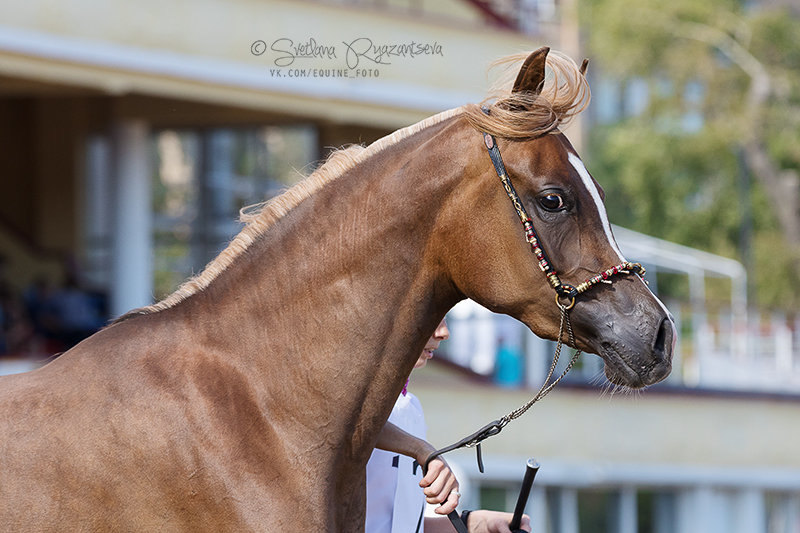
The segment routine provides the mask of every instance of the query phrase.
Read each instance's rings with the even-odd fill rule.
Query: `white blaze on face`
[[[600,193],[596,184],[589,174],[585,166],[579,157],[571,152],[568,152],[568,158],[570,162],[576,170],[595,203],[603,228],[608,240],[609,244],[617,254],[621,262],[626,261],[612,235],[610,224]]]
[[[570,162],[576,170],[582,181],[595,203],[602,225],[610,246],[617,254],[621,262],[627,261],[623,256],[612,234],[609,220],[598,188],[585,166],[579,157],[570,151],[567,156]],[[668,316],[672,316],[661,300],[653,294],[654,299],[665,312]],[[673,335],[673,347],[675,340],[677,335]],[[652,293],[647,286],[648,292]]]

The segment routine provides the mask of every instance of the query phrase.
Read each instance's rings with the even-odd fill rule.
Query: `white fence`
[[[673,359],[673,370],[666,382],[672,385],[708,389],[757,392],[800,394],[800,317],[789,319],[783,314],[762,315],[753,313],[736,321],[730,313],[695,315],[674,303],[668,307],[675,318],[679,336]],[[531,333],[524,325],[509,317],[494,314],[470,300],[457,305],[448,315],[448,323],[452,333],[451,338],[443,347],[443,357],[480,374],[493,376],[502,384],[513,386],[539,386],[551,361],[554,343],[540,339]],[[571,381],[604,385],[602,359],[587,354],[567,377]],[[569,358],[565,351],[559,366],[563,368]]]
[[[781,313],[767,314],[752,313],[739,319],[734,318],[729,312],[713,316],[689,317],[689,327],[680,326],[684,334],[679,347],[683,383],[689,386],[718,389],[792,393],[800,394],[800,317],[788,318]]]

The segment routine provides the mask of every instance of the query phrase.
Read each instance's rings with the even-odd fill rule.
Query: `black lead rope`
[[[448,517],[454,527],[458,533],[469,533],[467,526],[465,522],[455,510],[448,514]]]
[[[501,418],[488,424],[477,431],[450,445],[435,451],[427,458],[425,466],[426,470],[432,460],[446,453],[465,447],[475,447],[477,455],[478,468],[481,473],[484,473],[484,466],[482,458],[481,446],[481,442],[486,439],[499,433],[504,426]]]

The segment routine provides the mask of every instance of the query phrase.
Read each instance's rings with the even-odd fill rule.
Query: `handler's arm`
[[[433,446],[424,440],[414,436],[396,426],[390,422],[386,422],[380,433],[376,444],[376,448],[408,456],[416,459],[418,463],[423,464],[427,458],[435,449]]]
[[[442,504],[434,510],[438,514],[447,514],[456,508],[459,499],[458,488],[458,482],[446,462],[439,457],[430,462],[428,471],[420,484],[426,497],[427,502],[433,504]],[[408,456],[414,458],[419,464],[424,465],[426,460],[435,449],[431,444],[424,440],[410,434],[388,421],[382,429],[376,444],[376,448]]]

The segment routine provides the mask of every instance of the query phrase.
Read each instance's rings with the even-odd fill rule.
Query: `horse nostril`
[[[659,327],[653,346],[654,353],[660,357],[667,360],[671,359],[672,351],[674,344],[674,326],[669,318],[664,318]]]

